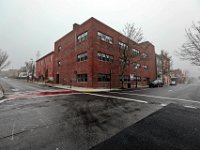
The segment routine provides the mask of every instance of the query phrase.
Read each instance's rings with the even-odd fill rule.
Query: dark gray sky
[[[72,30],[72,23],[81,23],[92,17],[94,17],[115,29],[121,32],[126,22],[135,23],[137,27],[142,27],[144,33],[145,39],[151,41],[155,46],[156,52],[159,53],[163,49],[167,50],[173,57],[174,64],[172,68],[181,68],[185,70],[189,70],[192,75],[198,76],[200,72],[197,67],[193,67],[187,62],[182,61],[174,55],[174,51],[178,49],[185,40],[185,28],[190,28],[192,21],[196,22],[200,20],[200,0],[0,0],[0,48],[7,51],[10,57],[11,63],[10,68],[18,68],[24,65],[24,61],[29,61],[31,58],[35,60],[37,51],[40,51],[41,56],[53,50],[54,42],[67,33]]]

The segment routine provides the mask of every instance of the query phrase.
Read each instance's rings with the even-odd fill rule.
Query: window
[[[140,54],[140,51],[135,49],[132,49],[133,55],[136,56]]]
[[[77,37],[77,39],[79,43],[83,41],[87,40],[88,36],[88,32],[85,32],[83,33]]]
[[[129,60],[127,59],[121,59],[119,60],[121,65],[125,65],[123,64],[128,65],[129,65]]]
[[[58,61],[58,66],[60,66],[61,65],[61,61]]]
[[[125,77],[123,79],[123,81],[130,81],[130,76],[126,75],[122,76]],[[120,77],[120,81],[122,81],[122,77],[121,75]]]
[[[128,45],[122,42],[117,43],[119,44],[119,48],[122,49],[128,49]]]
[[[138,75],[136,76],[135,74],[133,79],[134,79],[135,82],[137,78],[137,81],[141,81],[141,77]]]
[[[58,46],[58,51],[59,53],[62,48],[62,46]]]
[[[140,68],[142,66],[138,63],[133,63],[133,67],[136,69]]]
[[[106,42],[110,44],[113,44],[113,41],[111,37],[100,32],[97,32],[97,35],[99,39]]]
[[[77,57],[77,62],[84,61],[88,59],[88,54],[86,53],[80,53],[82,54],[78,54]]]
[[[147,65],[143,65],[143,68],[147,70],[148,68],[148,66]]]
[[[141,57],[142,55],[142,58],[147,58],[149,56],[145,53],[142,53]]]
[[[109,62],[113,62],[113,56],[100,52],[98,52],[97,55],[98,59],[102,61]]]
[[[110,80],[110,74],[98,74],[98,81],[101,82],[109,82]]]
[[[87,74],[77,74],[77,82],[87,82]]]

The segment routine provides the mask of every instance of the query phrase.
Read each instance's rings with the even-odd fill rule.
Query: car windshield
[[[0,150],[151,150],[200,150],[200,43],[200,0],[64,0],[0,0]]]

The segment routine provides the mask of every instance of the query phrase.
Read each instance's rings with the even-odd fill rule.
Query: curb
[[[2,86],[0,84],[0,100],[4,98],[4,91]]]
[[[115,89],[102,90],[90,89],[76,89],[68,87],[61,87],[54,85],[56,84],[48,83],[44,83],[46,84],[42,84],[48,86],[48,87],[52,87],[62,89],[72,90],[86,93],[99,92],[114,91],[124,91],[128,90],[126,91],[133,90],[137,90],[141,89],[148,88],[147,86],[143,87],[134,88],[130,88],[120,89],[121,88]],[[34,82],[37,84],[40,84],[36,82]]]

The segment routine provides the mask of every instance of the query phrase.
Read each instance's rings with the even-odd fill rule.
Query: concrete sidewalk
[[[0,100],[3,99],[4,95],[4,91],[2,86],[0,84]]]
[[[73,90],[81,92],[104,92],[108,91],[106,92],[112,91],[127,90],[136,89],[134,88],[126,89],[114,88],[110,89],[104,88],[94,88],[78,87],[66,85],[56,84],[49,83],[39,82],[35,82],[35,83],[48,86],[53,87],[64,89],[71,90]],[[148,86],[138,86],[137,90],[138,89],[145,88],[148,88]]]

